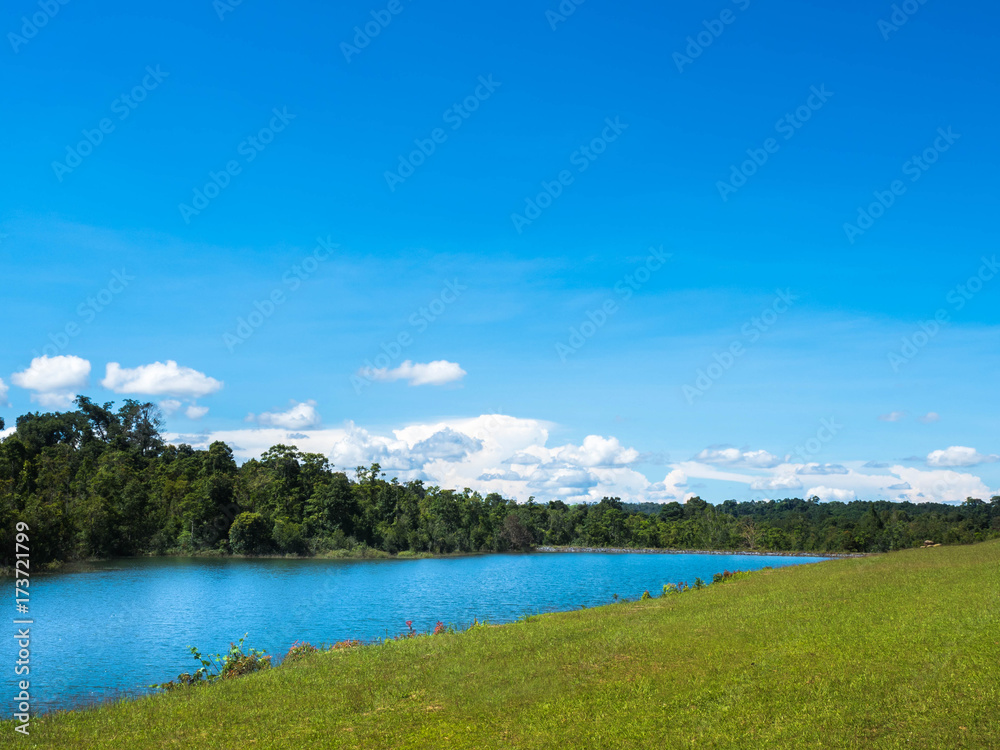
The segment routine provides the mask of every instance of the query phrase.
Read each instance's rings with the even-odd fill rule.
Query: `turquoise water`
[[[296,639],[318,644],[350,639],[368,641],[405,632],[408,619],[418,631],[430,631],[438,621],[464,628],[476,618],[500,624],[530,614],[611,603],[614,595],[636,599],[646,588],[656,595],[667,582],[710,580],[715,572],[815,563],[825,558],[684,554],[535,553],[418,560],[332,561],[302,559],[226,560],[198,558],[133,559],[80,565],[50,575],[32,577],[30,589],[32,710],[39,711],[84,706],[114,697],[141,693],[149,684],[167,681],[198,667],[187,648],[195,645],[204,653],[219,653],[247,632],[246,647],[259,648],[280,657]],[[17,692],[13,667],[18,651],[12,636],[1,650],[3,687],[12,698]],[[6,701],[4,717],[12,714],[11,701]]]

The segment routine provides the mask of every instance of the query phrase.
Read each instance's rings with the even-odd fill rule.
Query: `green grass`
[[[82,711],[52,715],[33,722],[30,739],[14,734],[11,723],[0,725],[0,746],[31,748],[341,748],[689,748],[997,748],[1000,739],[1000,541],[970,546],[923,549],[758,572],[749,577],[681,595],[536,617],[521,622],[344,651],[317,653],[290,665],[225,683]]]

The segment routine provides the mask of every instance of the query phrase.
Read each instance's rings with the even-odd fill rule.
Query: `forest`
[[[462,553],[525,550],[541,545],[686,549],[827,552],[875,552],[918,546],[926,540],[948,544],[973,542],[1000,536],[1000,499],[967,498],[962,504],[900,503],[885,501],[821,502],[817,498],[711,504],[695,496],[685,502],[629,504],[608,496],[596,503],[568,505],[560,501],[519,503],[503,496],[387,479],[378,464],[337,471],[322,454],[300,452],[295,446],[275,445],[258,458],[238,465],[229,446],[216,441],[205,450],[165,443],[161,435],[162,416],[155,404],[126,399],[118,408],[79,396],[72,411],[25,414],[17,419],[15,431],[0,442],[0,565],[13,565],[15,523],[29,524],[32,560],[37,564],[126,556],[184,554],[299,555],[389,553]]]

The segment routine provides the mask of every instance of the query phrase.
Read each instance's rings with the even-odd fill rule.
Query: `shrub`
[[[347,640],[343,641],[337,642],[330,647],[331,650],[339,650],[351,648],[363,645],[360,640]]]
[[[292,645],[282,661],[282,664],[291,663],[319,650],[307,642],[303,642],[295,641]]]
[[[703,580],[699,577],[696,577],[694,585],[695,590],[696,589],[701,589],[705,587],[706,585]]]
[[[235,554],[244,554],[253,555],[268,552],[271,546],[271,534],[266,522],[259,513],[244,512],[238,515],[231,526],[229,537],[231,548]]]
[[[266,669],[271,667],[271,657],[261,650],[252,649],[248,652],[242,651],[246,634],[235,644],[231,642],[229,651],[223,656],[218,654],[210,659],[205,659],[195,646],[190,647],[191,654],[202,666],[193,673],[183,673],[174,681],[149,686],[166,690],[172,690],[180,687],[211,683],[221,679],[230,679]]]
[[[652,597],[649,591],[645,590],[642,595],[641,594],[640,600],[647,600],[652,599]]]
[[[274,543],[282,553],[299,555],[306,554],[309,550],[303,534],[302,525],[279,519],[274,524],[272,535]]]

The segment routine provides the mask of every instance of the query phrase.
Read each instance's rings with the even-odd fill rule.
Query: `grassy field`
[[[0,724],[0,746],[31,748],[262,748],[596,748],[984,748],[1000,748],[1000,541],[971,546],[922,549],[759,572],[743,579],[680,595],[531,618],[514,624],[393,642],[388,645],[314,654],[302,661],[236,680],[86,711],[57,714],[32,723],[30,739],[15,734],[11,723]]]

